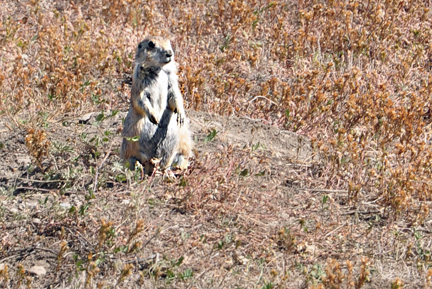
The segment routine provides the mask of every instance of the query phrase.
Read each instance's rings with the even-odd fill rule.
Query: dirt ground
[[[313,289],[364,288],[430,288],[432,280],[431,246],[432,242],[432,183],[430,179],[432,163],[432,29],[431,1],[278,1],[234,0],[162,1],[144,0],[110,1],[0,0],[0,288],[309,288]],[[119,157],[122,123],[128,107],[136,47],[148,34],[170,38],[178,67],[179,85],[194,133],[195,152],[188,169],[170,174],[158,171],[147,177],[139,166],[133,171],[123,168]]]
[[[430,263],[431,220],[426,220],[423,226],[411,228],[400,222],[388,219],[386,213],[377,209],[379,200],[370,195],[357,203],[348,202],[348,192],[341,190],[325,190],[325,180],[321,176],[326,164],[322,157],[316,156],[307,138],[265,124],[261,121],[246,118],[214,116],[203,112],[189,111],[195,142],[195,156],[188,171],[171,180],[159,174],[143,178],[139,171],[133,172],[125,171],[120,164],[118,153],[121,140],[119,133],[124,112],[94,112],[77,119],[39,119],[30,121],[44,121],[46,134],[51,143],[49,153],[38,168],[27,147],[25,126],[3,118],[0,122],[0,238],[0,282],[5,287],[18,288],[27,285],[32,288],[110,288],[116,286],[120,288],[315,288],[320,285],[337,288],[390,288],[399,278],[406,288],[423,288],[426,283],[426,270]],[[41,266],[46,272],[34,273],[34,266]]]

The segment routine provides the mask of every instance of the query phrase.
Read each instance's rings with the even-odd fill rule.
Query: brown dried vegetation
[[[217,288],[237,286],[252,288],[294,287],[333,288],[367,288],[373,274],[370,268],[391,260],[411,263],[421,285],[431,286],[430,239],[430,205],[432,201],[432,147],[431,138],[432,101],[432,17],[430,1],[383,0],[305,1],[212,0],[204,1],[75,0],[71,1],[27,0],[0,2],[0,115],[7,132],[21,134],[35,166],[13,180],[1,177],[0,224],[8,233],[0,239],[0,283],[16,287],[33,284],[64,286],[63,280],[76,287],[124,286],[131,278],[136,286]],[[189,109],[206,111],[220,115],[258,119],[269,125],[296,132],[310,138],[319,160],[300,162],[277,158],[270,152],[221,144],[211,152],[197,157],[188,171],[170,183],[156,176],[142,180],[139,171],[127,172],[118,166],[119,123],[113,130],[101,132],[100,123],[128,108],[129,86],[135,45],[147,34],[168,36],[172,39],[180,69],[181,88]],[[51,195],[40,201],[35,221],[26,224],[25,231],[11,233],[21,219],[8,207],[19,192],[38,191]],[[33,279],[18,261],[36,252],[44,252],[56,259],[54,269],[45,281]],[[86,112],[102,111],[94,122],[97,132],[65,135],[58,132]],[[382,282],[396,288],[410,283],[391,276]],[[191,224],[178,235],[174,224],[164,224],[164,216],[172,222]],[[4,155],[10,153],[1,139],[0,146]],[[66,202],[73,204],[65,211],[57,211]],[[108,208],[117,204],[114,215]],[[76,193],[74,202],[67,198]]]

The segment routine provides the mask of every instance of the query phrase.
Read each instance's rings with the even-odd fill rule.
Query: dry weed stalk
[[[60,249],[57,255],[57,266],[55,270],[58,271],[60,269],[62,261],[63,261],[64,256],[65,252],[70,248],[67,245],[67,243],[64,239],[60,244]],[[64,228],[63,231],[64,233]]]
[[[277,243],[278,245],[279,246],[285,250],[290,251],[294,249],[296,245],[297,242],[295,236],[292,235],[291,232],[284,227],[278,231]]]
[[[325,270],[326,274],[326,276],[322,278],[323,285],[327,288],[332,288],[339,289],[341,285],[346,277],[342,272],[341,268],[340,267],[340,263],[333,259],[330,259],[327,263]]]
[[[144,220],[137,220],[136,225],[134,229],[129,235],[126,243],[127,245],[140,233],[144,230]]]
[[[17,265],[17,270],[16,274],[17,278],[16,288],[18,288],[20,287],[22,283],[26,278],[27,277],[26,272],[23,265],[21,263]]]
[[[361,288],[368,279],[370,274],[368,267],[369,259],[366,257],[362,257],[361,262],[360,271],[360,275],[355,283],[355,289],[357,289]]]
[[[2,282],[2,283],[6,285],[8,283],[9,279],[8,265],[5,264],[1,270],[0,271],[0,279]]]
[[[126,264],[122,270],[121,271],[120,276],[117,282],[117,286],[118,285],[124,282],[127,277],[132,274],[132,269],[133,271],[134,267],[132,264]]]
[[[98,234],[98,243],[97,250],[95,251],[99,251],[99,250],[104,243],[107,238],[107,234],[112,228],[112,226],[113,222],[111,221],[106,222],[105,219],[101,219],[101,225]]]
[[[428,268],[426,279],[426,286],[428,287],[432,285],[432,268],[430,268],[429,270]]]
[[[35,160],[37,165],[40,167],[42,166],[42,161],[43,157],[47,156],[48,154],[51,143],[46,138],[46,134],[44,130],[42,130],[30,128],[27,132],[27,136],[25,138],[25,142],[31,154]]]
[[[86,279],[85,284],[86,288],[91,285],[91,282],[100,271],[100,270],[97,265],[94,261],[90,261],[90,257],[89,260],[89,262],[87,267],[86,270]],[[99,287],[99,282],[98,285]]]

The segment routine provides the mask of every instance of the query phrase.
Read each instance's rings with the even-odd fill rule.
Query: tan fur
[[[152,169],[151,160],[160,159],[160,165],[162,169],[169,168],[175,163],[182,169],[186,168],[188,164],[187,160],[191,155],[193,144],[189,127],[189,121],[186,117],[183,104],[183,99],[178,84],[177,67],[169,39],[159,37],[146,37],[138,46],[135,59],[131,93],[131,102],[128,114],[124,122],[123,135],[124,139],[120,153],[123,160],[130,163],[130,168],[133,168],[136,161],[141,162],[145,167],[147,172]],[[126,139],[139,135],[139,141],[133,142]]]

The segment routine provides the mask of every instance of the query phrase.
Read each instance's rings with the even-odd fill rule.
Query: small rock
[[[6,265],[3,263],[1,263],[0,266],[0,271],[4,270]]]
[[[46,274],[46,271],[44,267],[40,266],[33,266],[33,267],[27,270],[27,272],[38,276],[42,276]]]
[[[316,246],[314,245],[306,245],[306,250],[304,251],[310,254],[315,254],[316,250]]]
[[[38,202],[36,201],[28,201],[24,204],[30,209],[35,209],[33,210],[37,209],[38,205]]]
[[[32,222],[35,224],[41,224],[41,220],[38,218],[33,218]]]
[[[9,211],[14,214],[18,214],[19,213],[18,209],[14,207],[15,208],[10,208]]]
[[[22,155],[21,156],[17,156],[17,163],[23,165],[25,167],[29,167],[27,166],[31,163],[31,159],[30,156]]]
[[[95,113],[91,112],[93,113],[88,113],[80,117],[78,121],[81,124],[87,124],[93,115]]]
[[[71,208],[71,205],[68,203],[60,203],[60,207],[65,208],[63,209],[67,209]]]

